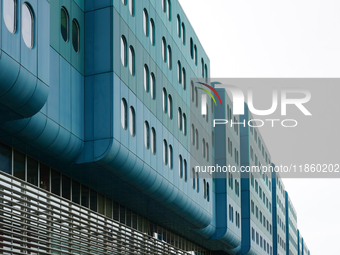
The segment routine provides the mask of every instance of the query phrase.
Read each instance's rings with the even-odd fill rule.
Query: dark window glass
[[[112,200],[108,198],[106,198],[106,204],[105,211],[106,209],[105,215],[110,218],[112,218]]]
[[[71,195],[71,179],[68,177],[63,175],[62,178],[62,197],[66,199],[69,199],[70,201]]]
[[[60,188],[61,174],[58,172],[54,170],[52,170],[51,173],[51,189],[52,193],[57,194],[55,195],[60,195]]]
[[[80,183],[78,182],[73,180],[72,183],[72,201],[78,204],[80,204]]]
[[[126,209],[126,225],[130,227],[131,227],[131,216],[132,218],[131,210],[127,208]]]
[[[88,208],[89,206],[89,188],[83,185],[81,187],[81,205]]]
[[[115,202],[113,202],[113,219],[119,221],[119,204]]]
[[[99,194],[98,195],[98,213],[104,214],[105,203],[105,199],[104,196],[103,196]]]
[[[125,207],[124,206],[120,206],[120,223],[125,224]]]
[[[23,180],[25,180],[25,154],[22,153],[17,151],[14,151],[14,166],[13,170],[14,172],[14,176],[19,178]]]
[[[64,41],[67,42],[68,40],[68,36],[69,24],[68,26],[69,21],[69,17],[67,11],[63,6],[61,9],[61,34]]]
[[[29,157],[27,157],[27,181],[32,184],[36,186],[38,186],[38,161],[35,160]]]
[[[50,177],[50,169],[49,167],[45,165],[40,163],[40,188],[44,189],[48,191],[51,189],[49,189]]]
[[[91,189],[90,192],[90,209],[94,211],[97,211],[97,192]]]
[[[72,25],[72,41],[73,47],[76,53],[80,52],[79,51],[80,43],[80,32],[78,22],[74,19],[73,18]]]
[[[12,170],[12,151],[11,147],[8,146],[1,143],[0,144],[0,171],[11,174]]]

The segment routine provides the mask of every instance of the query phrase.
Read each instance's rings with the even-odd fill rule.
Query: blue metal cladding
[[[212,127],[212,118],[232,118],[237,122],[251,118],[248,110],[244,116],[232,116],[232,103],[225,91],[218,91],[223,99],[224,108],[215,108],[208,99],[209,122],[201,114],[199,103],[191,99],[191,78],[204,78],[208,82],[210,71],[210,62],[180,5],[177,0],[171,0],[171,16],[162,10],[161,0],[135,0],[132,15],[129,4],[124,5],[121,0],[38,0],[17,0],[15,34],[9,32],[4,21],[1,0],[0,11],[0,140],[67,175],[106,196],[189,239],[194,241],[211,250],[220,250],[228,254],[272,254],[272,228],[276,219],[276,211],[271,211],[269,200],[276,209],[275,196],[271,194],[271,177],[263,175],[245,178],[221,173],[215,178],[200,176],[193,187],[191,172],[195,166],[215,165],[254,166],[255,162],[250,152],[250,146],[262,164],[270,164],[270,156],[258,131],[258,136],[263,145],[262,150],[252,131],[239,125],[237,130],[229,126]],[[33,48],[29,48],[24,44],[21,25],[21,12],[24,2],[31,7],[33,14]],[[127,65],[123,66],[121,60],[121,36],[126,37],[127,49],[132,47],[134,52],[134,74],[130,73],[129,60],[132,56],[127,56]],[[155,131],[155,154],[144,143],[144,126],[145,120]],[[144,64],[154,74],[155,80],[154,98],[144,88]],[[60,28],[60,11],[63,6],[68,12],[69,40],[64,41]],[[143,9],[148,12],[148,24],[154,23],[154,44],[151,43],[151,34],[145,35],[143,28]],[[168,149],[172,146],[172,169],[163,162],[163,139],[167,142]],[[172,99],[172,116],[163,110],[162,93],[163,87]],[[162,59],[162,37],[171,49],[172,67]],[[127,129],[123,128],[121,122],[121,106],[122,98],[127,102]],[[190,141],[192,123],[199,134],[198,147]],[[186,132],[179,128],[178,111],[186,116]],[[187,162],[186,177],[180,177],[180,157]],[[130,107],[134,112],[134,134],[130,133]],[[250,208],[253,201],[263,216],[260,220]],[[209,156],[202,156],[202,138],[209,147]],[[72,23],[75,19],[79,27],[79,37],[74,37]],[[210,200],[203,196],[204,183],[209,183]],[[182,32],[178,36],[176,15],[180,16]],[[182,68],[183,80],[178,79],[177,62]],[[260,196],[253,186],[255,180],[262,188]],[[74,51],[73,40],[79,40],[79,52]],[[261,237],[261,244],[252,237],[252,230]],[[191,49],[191,40],[197,52],[196,58]],[[233,145],[230,153],[228,149],[229,142]],[[198,91],[198,102],[203,91]],[[236,215],[242,219],[236,224]]]
[[[272,178],[270,173],[266,173],[262,171],[259,173],[252,173],[246,172],[242,173],[243,177],[241,181],[242,195],[242,204],[241,208],[242,212],[242,241],[240,254],[267,254],[271,254],[273,247],[272,219],[274,216],[270,205],[272,202],[272,191],[271,182]],[[241,125],[241,166],[246,167],[258,166],[261,169],[260,165],[270,165],[270,155],[262,139],[259,129]],[[240,117],[240,122],[248,123],[248,122],[252,117],[247,105],[245,103],[245,114]]]
[[[285,193],[286,211],[286,254],[289,255],[291,254],[294,255],[298,254],[298,238],[297,221],[297,217],[295,209],[291,201],[287,192],[287,190]],[[303,248],[303,241],[302,243],[302,250]]]

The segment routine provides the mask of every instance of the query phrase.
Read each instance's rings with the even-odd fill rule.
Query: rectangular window
[[[40,188],[41,188],[48,191],[50,190],[49,186],[50,182],[50,168],[47,166],[41,163],[40,164]]]
[[[38,161],[35,160],[29,157],[27,157],[27,181],[32,184],[36,186],[38,186]]]
[[[69,177],[62,175],[62,197],[66,199],[71,199],[71,179]]]
[[[85,207],[89,208],[89,188],[83,185],[81,185],[81,205]]]
[[[0,143],[0,171],[10,174],[12,174],[12,148],[4,144]]]
[[[14,150],[14,165],[13,169],[14,173],[14,176],[22,180],[25,180],[25,154],[22,153],[18,151]]]
[[[52,193],[58,195],[59,197],[60,193],[60,186],[61,178],[61,174],[55,170],[52,169],[51,172],[51,191]]]
[[[72,201],[78,204],[80,204],[80,183],[73,180],[72,183]]]
[[[105,208],[105,199],[103,195],[98,194],[97,196],[98,202],[98,213],[103,214],[104,214]]]
[[[97,212],[97,192],[91,189],[90,192],[90,209],[96,212]]]

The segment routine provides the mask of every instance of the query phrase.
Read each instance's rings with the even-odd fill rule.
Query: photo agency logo
[[[264,98],[261,94],[262,98],[257,98],[258,101],[262,100],[271,101],[271,105],[270,108],[264,109],[257,109],[254,105],[254,90],[250,88],[246,89],[247,102],[245,99],[245,95],[242,89],[234,85],[227,84],[223,84],[219,82],[212,82],[211,85],[201,82],[196,82],[206,87],[206,88],[197,87],[207,93],[201,95],[201,115],[207,115],[207,94],[211,97],[216,107],[217,103],[213,94],[216,95],[222,107],[225,107],[216,89],[224,89],[231,94],[233,116],[234,115],[239,115],[240,117],[245,114],[245,109],[248,109],[251,114],[260,117],[251,119],[241,118],[239,122],[236,122],[231,119],[213,119],[213,126],[220,125],[239,125],[261,128],[267,123],[273,127],[277,124],[280,123],[282,127],[295,127],[298,125],[298,121],[293,118],[270,118],[270,116],[279,111],[281,117],[287,117],[287,106],[291,105],[299,110],[304,116],[312,116],[311,112],[306,108],[305,104],[311,100],[311,95],[310,90],[293,88],[283,88],[279,90],[275,88],[271,88],[271,98]]]

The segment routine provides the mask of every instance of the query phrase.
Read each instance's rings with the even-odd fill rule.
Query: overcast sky
[[[284,78],[301,77],[340,77],[340,1],[334,0],[291,0],[279,1],[249,0],[245,1],[225,0],[179,0],[188,18],[210,59],[211,77],[219,78],[232,77],[280,77]],[[312,254],[339,254],[338,242],[340,223],[339,217],[340,213],[340,179],[284,179],[285,186],[297,211],[298,226]],[[274,161],[283,161],[284,154],[275,152],[272,139],[267,139],[266,143]],[[326,125],[324,131],[331,127]],[[266,133],[261,134],[266,139]],[[330,145],[336,141],[329,141]]]

